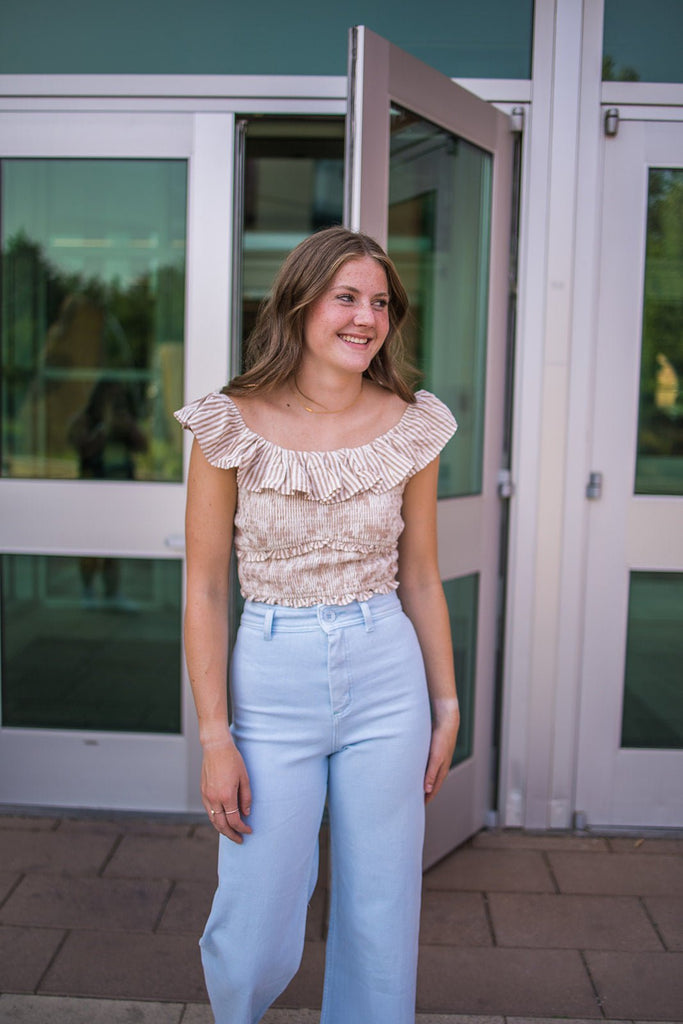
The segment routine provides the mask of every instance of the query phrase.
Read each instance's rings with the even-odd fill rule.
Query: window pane
[[[174,560],[161,560],[19,555],[4,555],[1,559],[2,606],[2,727],[180,733],[181,611],[181,562]]]
[[[252,329],[259,305],[269,291],[275,276],[287,254],[302,240],[316,230],[341,223],[343,216],[344,124],[343,118],[277,119],[263,118],[250,121],[247,128],[245,154],[245,212],[243,254],[243,273],[242,333],[245,338]]]
[[[461,718],[461,724],[452,764],[455,765],[472,756],[474,718],[478,607],[478,574],[468,576],[443,582],[448,607],[452,634],[456,676]]]
[[[2,396],[2,475],[6,477],[178,481],[182,480],[182,443],[170,414],[182,403],[185,270],[186,161],[143,160],[3,160],[2,165]]]
[[[683,663],[683,573],[632,572],[630,582],[627,645],[621,745],[630,748],[683,749],[683,695],[681,667]]]
[[[681,386],[683,371],[683,169],[650,169],[649,176],[642,340],[638,442],[635,493],[682,495],[683,491],[683,397]]]
[[[390,171],[389,250],[410,296],[412,311],[405,334],[411,356],[423,374],[424,386],[438,395],[453,411],[459,426],[456,444],[446,446],[440,461],[439,498],[480,493],[483,449],[491,192],[491,154],[408,112],[396,108],[392,110]]]
[[[683,6],[679,0],[605,0],[603,51],[603,80],[613,80],[658,82],[683,82],[683,65],[680,40],[683,34]]]

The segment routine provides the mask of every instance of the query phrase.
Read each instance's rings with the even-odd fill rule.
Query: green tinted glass
[[[631,748],[683,749],[683,688],[681,684],[683,659],[683,573],[632,572],[630,580],[628,627],[621,746]]]
[[[683,372],[683,169],[651,169],[649,174],[646,256],[644,288],[638,441],[635,486],[636,493],[682,495],[683,491],[683,393],[681,383]]]
[[[181,612],[181,562],[170,560],[14,555],[2,555],[2,727],[180,733]]]
[[[605,0],[603,50],[603,80],[659,82],[683,82],[683,62],[681,58],[681,38],[683,34],[683,4],[678,0]]]
[[[424,387],[434,392],[450,407],[459,423],[457,443],[447,446],[440,458],[439,497],[471,495],[481,492],[483,450],[492,162],[491,155],[433,124],[396,107],[392,111],[390,171],[389,250],[411,300],[411,316],[404,332],[411,356],[422,373]]]
[[[472,756],[474,721],[475,687],[478,611],[478,590],[479,578],[477,574],[445,581],[443,585],[448,606],[453,643],[456,677],[461,717],[461,725],[453,761],[453,766]]]
[[[2,476],[39,478],[178,481],[182,480],[182,441],[172,422],[172,410],[182,404],[185,271],[186,161],[37,159],[2,161],[2,297],[1,350]]]

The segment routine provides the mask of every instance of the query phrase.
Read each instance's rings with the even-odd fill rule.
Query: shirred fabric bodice
[[[453,434],[457,426],[448,408],[428,391],[417,391],[415,404],[408,405],[396,426],[364,445],[327,451],[300,451],[279,447],[248,428],[232,398],[217,390],[174,413],[181,425],[193,432],[207,460],[217,468],[237,468],[238,496],[234,527],[234,539],[241,593],[248,600],[298,607],[326,604],[342,605],[397,589],[398,538],[404,526],[400,511],[406,481],[435,458]]]

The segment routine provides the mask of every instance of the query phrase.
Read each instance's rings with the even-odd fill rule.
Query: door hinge
[[[509,499],[514,495],[515,489],[512,479],[510,469],[501,469],[498,471],[497,484],[497,494],[500,499]]]
[[[594,471],[589,474],[589,478],[586,487],[586,498],[590,500],[599,500],[602,496],[603,473]]]
[[[510,130],[514,133],[522,133],[524,128],[525,111],[523,106],[515,106],[511,112],[510,117]]]
[[[614,107],[607,109],[604,119],[604,131],[606,136],[610,137],[614,137],[618,134],[619,120],[619,111],[617,107]]]

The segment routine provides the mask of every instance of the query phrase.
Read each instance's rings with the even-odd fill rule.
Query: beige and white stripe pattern
[[[408,479],[436,457],[457,428],[448,408],[431,393],[420,390],[395,427],[363,446],[318,452],[302,452],[281,448],[247,428],[235,403],[222,392],[214,392],[176,412],[178,421],[193,432],[208,462],[220,468],[237,468],[238,500],[234,537],[242,593],[248,599],[299,607],[320,604],[344,604],[396,589],[397,541],[403,526],[401,511],[403,489]]]

